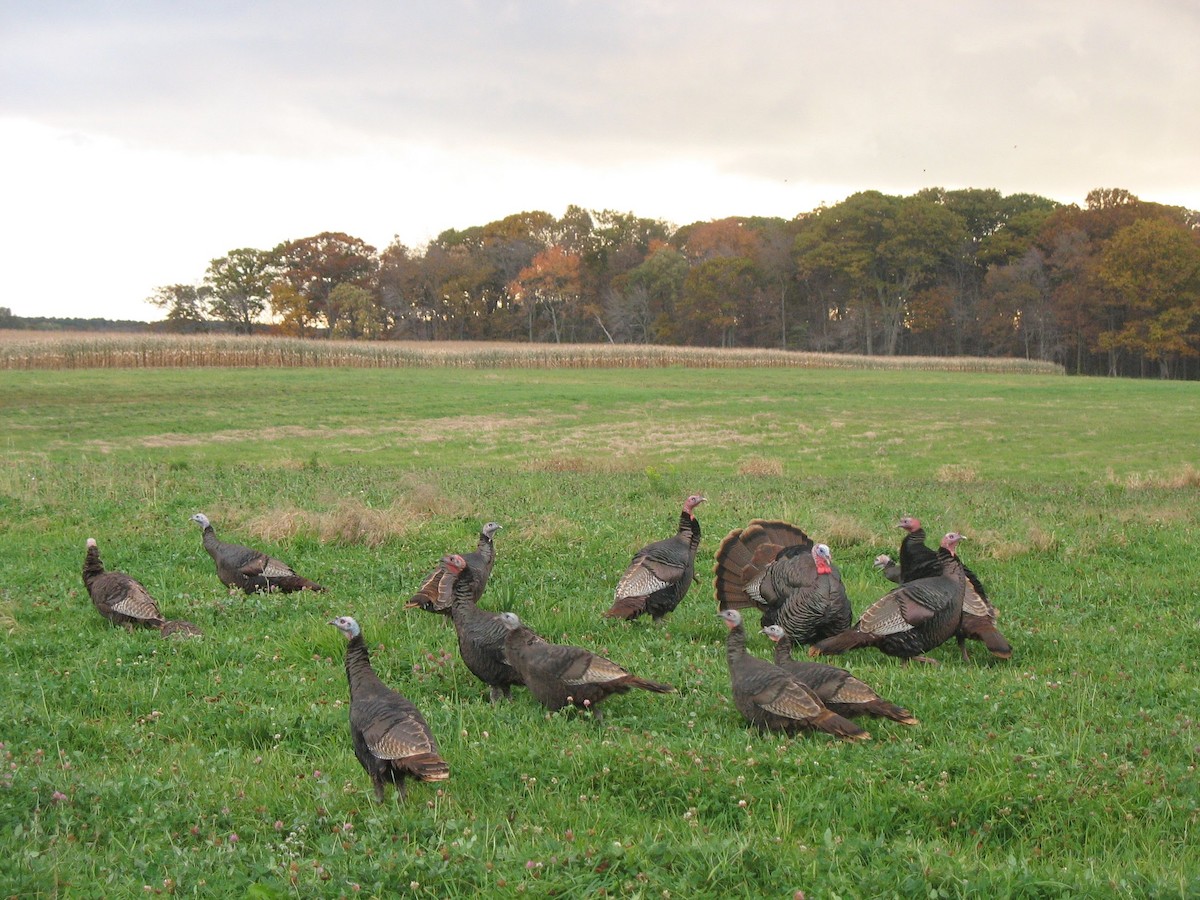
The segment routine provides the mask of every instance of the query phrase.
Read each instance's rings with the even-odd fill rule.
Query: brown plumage
[[[803,530],[787,522],[755,519],[744,528],[731,531],[722,542],[715,556],[714,585],[719,610],[757,608],[762,612],[762,625],[780,624],[797,644],[809,644],[848,629],[852,621],[852,610],[838,568],[833,564],[828,546],[814,543]]]
[[[449,766],[441,756],[436,742],[424,717],[411,701],[382,682],[373,670],[359,624],[352,617],[344,616],[329,621],[348,638],[345,661],[350,697],[349,720],[355,755],[371,779],[376,799],[380,802],[384,801],[386,783],[390,781],[396,785],[400,799],[406,796],[405,779],[409,777],[431,782],[448,780],[450,773]]]
[[[202,513],[197,513],[190,518],[202,528],[202,541],[204,548],[214,561],[219,579],[229,589],[240,589],[247,593],[276,591],[286,593],[303,590],[326,591],[324,587],[298,574],[287,564],[262,552],[240,545],[219,541],[208,518]]]
[[[792,641],[780,625],[771,625],[761,629],[775,644],[774,663],[811,689],[832,711],[847,717],[865,714],[888,718],[907,725],[914,725],[919,723],[910,711],[884,699],[868,685],[844,669],[817,662],[796,660],[791,657]]]
[[[610,660],[579,647],[548,643],[522,624],[515,612],[500,613],[500,620],[508,630],[505,642],[505,657],[521,676],[527,689],[547,709],[554,711],[568,705],[590,710],[596,723],[603,721],[599,704],[609,696],[636,688],[658,693],[670,693],[675,689],[670,685],[638,677]]]
[[[106,571],[99,555],[97,541],[88,537],[82,573],[84,584],[97,611],[111,622],[131,630],[135,627],[155,628],[166,637],[174,634],[201,635],[202,631],[192,623],[178,620],[165,620],[156,601],[139,581],[120,571]]]
[[[470,574],[473,601],[478,602],[482,596],[494,565],[495,557],[494,534],[503,527],[495,522],[488,522],[481,529],[475,551],[461,555],[465,561]],[[441,582],[446,573],[444,566],[440,564],[427,575],[418,589],[405,605],[408,608],[420,608],[426,611],[449,615],[450,610],[449,606],[441,602]]]
[[[718,613],[729,630],[726,647],[733,699],[736,707],[750,724],[763,730],[790,733],[807,730],[822,731],[852,742],[870,739],[870,733],[827,707],[814,691],[779,666],[751,655],[746,650],[746,639],[740,611],[727,609]]]
[[[971,639],[982,641],[993,655],[1004,660],[1012,656],[1012,647],[996,626],[998,611],[988,598],[981,580],[970,568],[962,564],[963,571],[968,583],[964,596],[962,618],[955,635],[964,661],[970,661],[965,641]],[[934,576],[940,573],[941,563],[937,553],[925,545],[926,534],[919,520],[910,516],[904,516],[897,525],[907,532],[901,543],[899,564],[894,563],[888,556],[877,557],[876,564],[890,580],[903,584],[921,578]]]
[[[857,648],[874,646],[886,654],[908,660],[914,658],[926,662],[936,662],[922,655],[950,638],[959,627],[967,581],[961,564],[953,552],[962,536],[952,532],[944,537],[940,553],[941,575],[911,581],[893,590],[866,609],[853,628],[818,642],[809,648],[809,656],[836,654]]]
[[[500,620],[499,614],[479,607],[476,603],[476,578],[472,577],[472,570],[464,556],[455,554],[443,557],[439,568],[443,570],[437,611],[443,608],[448,611],[455,629],[461,658],[469,670],[490,688],[490,701],[511,698],[511,686],[524,684],[522,676],[505,658],[505,642],[509,631]]]
[[[648,544],[635,553],[629,565],[619,580],[614,592],[614,602],[604,616],[631,620],[648,613],[656,623],[677,607],[687,593],[695,579],[694,564],[701,537],[700,524],[694,513],[695,508],[707,499],[697,494],[688,497],[683,504],[676,535]]]

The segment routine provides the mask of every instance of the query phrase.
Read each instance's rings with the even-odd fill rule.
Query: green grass
[[[800,370],[165,369],[0,372],[0,743],[0,897],[121,897],[156,891],[195,896],[545,896],[750,897],[1188,897],[1200,894],[1198,676],[1200,402],[1195,385],[1014,375]],[[754,516],[786,517],[832,545],[857,610],[885,592],[870,560],[897,545],[896,518],[919,514],[932,532],[965,531],[964,557],[986,581],[1016,655],[1006,664],[940,647],[940,667],[906,667],[869,650],[841,657],[843,664],[922,720],[915,728],[872,719],[873,741],[854,747],[817,736],[788,739],[749,732],[733,707],[708,574],[719,538]],[[677,695],[628,694],[608,701],[604,728],[571,711],[549,717],[522,691],[497,708],[461,663],[446,623],[401,605],[442,552],[473,548],[479,525],[492,518],[505,525],[484,606],[513,609],[547,636],[603,651],[639,674],[676,684]],[[421,706],[439,737],[453,777],[442,786],[411,784],[407,804],[377,804],[349,745],[341,636],[325,621],[349,613],[362,621],[378,673]],[[641,543],[671,534],[684,495],[704,491],[701,581],[663,626],[602,620],[617,577]],[[79,576],[87,536],[97,537],[105,563],[140,577],[168,614],[201,624],[207,637],[177,642],[111,627],[93,612]],[[222,537],[268,548],[332,590],[317,597],[228,597],[187,518],[204,510]]]

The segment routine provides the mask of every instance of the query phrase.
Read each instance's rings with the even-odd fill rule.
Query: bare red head
[[[685,500],[683,508],[684,510],[689,516],[694,518],[693,512],[696,506],[707,501],[704,496],[698,494],[690,496]]]
[[[940,545],[944,549],[948,551],[952,554],[956,555],[956,548],[959,542],[966,538],[957,532],[950,532],[944,536]]]
[[[911,533],[921,528],[921,524],[918,518],[908,516],[904,516],[898,523],[896,527],[901,528]]]
[[[442,557],[441,564],[446,570],[452,574],[460,574],[466,567],[466,561],[460,554],[452,554]]]

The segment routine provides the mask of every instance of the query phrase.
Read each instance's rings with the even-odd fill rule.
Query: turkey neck
[[[86,587],[90,587],[94,579],[105,572],[104,567],[99,557],[98,548],[88,547],[83,568],[83,579]]]
[[[371,667],[369,652],[362,635],[358,634],[348,642],[345,657],[345,666],[352,700],[356,692],[356,686],[360,691],[364,688],[383,687],[382,683]]]
[[[215,557],[219,549],[220,544],[211,525],[203,527],[202,534],[202,544],[205,549],[210,555]]]
[[[727,639],[727,660],[732,667],[740,658],[746,654],[746,639],[744,626],[738,625],[730,630]]]
[[[681,511],[679,525],[677,534],[686,537],[692,546],[698,546],[701,537],[700,524],[697,518],[686,510]]]
[[[774,659],[777,666],[792,661],[792,644],[790,636],[785,631],[784,635],[775,642]]]

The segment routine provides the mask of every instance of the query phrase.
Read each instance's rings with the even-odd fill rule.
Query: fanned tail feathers
[[[744,528],[730,531],[722,541],[715,555],[714,574],[714,586],[719,609],[739,609],[759,606],[748,591],[762,576],[766,568],[787,547],[812,545],[811,539],[800,529],[790,523],[779,521],[753,520]]]

